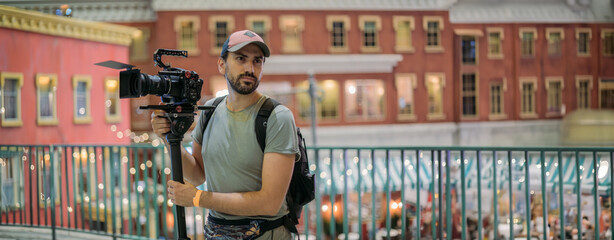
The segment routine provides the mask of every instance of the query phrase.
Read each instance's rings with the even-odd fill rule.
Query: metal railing
[[[299,229],[303,239],[487,239],[550,239],[558,237],[584,239],[612,239],[612,189],[614,148],[460,147],[386,147],[368,148],[346,147],[319,147],[309,149],[311,170],[316,176],[316,199],[305,208]],[[166,181],[170,179],[170,159],[164,148],[147,145],[115,146],[75,146],[71,145],[35,146],[5,146],[0,146],[0,225],[9,225],[50,228],[54,237],[57,229],[84,232],[116,238],[147,239],[175,239],[173,206],[168,200],[165,191]],[[203,239],[202,233],[207,209],[186,208],[187,233],[191,239]]]

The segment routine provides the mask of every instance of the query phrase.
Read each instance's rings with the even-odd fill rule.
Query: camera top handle
[[[172,56],[178,56],[186,58],[188,57],[188,52],[184,50],[161,49],[160,49],[157,49],[154,53],[153,58],[155,65],[165,70],[169,70],[169,68],[171,68],[170,64],[166,65],[162,62],[161,57],[161,56],[165,55]]]

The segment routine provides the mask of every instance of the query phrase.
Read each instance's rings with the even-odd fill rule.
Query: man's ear
[[[224,60],[220,57],[221,58],[218,58],[217,64],[219,73],[223,75],[226,74],[225,71],[225,64],[226,64]]]

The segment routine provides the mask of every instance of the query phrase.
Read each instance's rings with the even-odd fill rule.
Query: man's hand
[[[194,206],[193,199],[196,194],[197,190],[195,186],[188,182],[184,184],[171,180],[167,181],[167,187],[168,197],[173,204],[185,207],[190,207]]]
[[[155,132],[160,138],[165,139],[166,139],[166,134],[170,132],[170,122],[165,116],[164,118],[165,112],[161,110],[156,110],[152,113],[151,118],[151,123],[154,134]]]

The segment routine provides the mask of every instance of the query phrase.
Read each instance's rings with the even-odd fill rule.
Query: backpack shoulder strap
[[[217,97],[214,101],[212,105],[211,105],[213,108],[205,110],[204,115],[205,113],[205,120],[204,125],[202,128],[202,133],[204,136],[204,132],[206,128],[213,113],[219,104],[224,100],[226,96],[221,96],[223,97]]]
[[[265,148],[267,122],[269,117],[273,110],[277,106],[281,104],[273,99],[267,97],[263,104],[259,110],[255,120],[255,130],[257,139],[261,149],[264,153]]]

